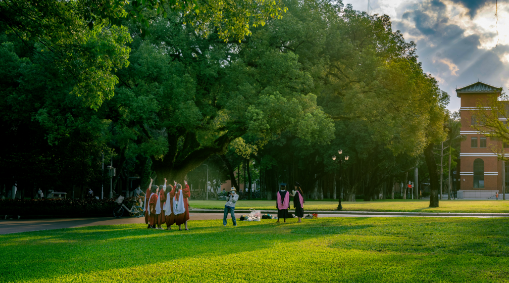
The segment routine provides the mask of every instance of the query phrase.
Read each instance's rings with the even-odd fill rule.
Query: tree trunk
[[[335,173],[334,175],[333,182],[333,197],[331,197],[335,200],[337,197],[338,192],[337,191],[338,186],[336,178],[337,177]]]
[[[249,192],[248,199],[250,200],[252,197],[252,182],[250,170],[250,166],[249,165],[250,161],[251,160],[247,159],[246,164],[246,169],[248,177],[249,187]]]
[[[437,167],[433,151],[433,147],[434,145],[430,143],[425,149],[424,153],[426,162],[428,168],[430,179],[430,206],[428,207],[439,207],[439,201],[438,197],[439,189],[439,180],[437,174]]]
[[[220,155],[220,157],[223,162],[227,168],[230,178],[232,186],[236,188],[239,192],[240,190],[237,181],[235,177],[234,167],[233,167],[228,159],[225,155]]]
[[[440,199],[442,199],[443,191],[442,186],[443,188],[443,142],[441,142],[441,153],[440,176]]]
[[[244,161],[243,168],[243,177],[244,189],[244,193],[247,193],[249,189],[247,186],[246,169],[246,165],[247,161],[246,159],[242,160]]]
[[[505,179],[506,177],[505,175],[506,171],[505,166],[505,162],[503,159],[502,164],[502,174],[503,172],[502,177],[503,177],[502,180],[502,188],[503,200],[507,199],[505,197],[505,191],[506,183]]]
[[[419,180],[418,175],[418,168],[416,165],[414,175],[414,191],[415,199],[419,199],[419,191],[418,178]]]
[[[320,197],[319,195],[320,200],[323,200],[324,198],[324,185],[325,179],[326,178],[322,177],[320,183]]]
[[[452,185],[451,174],[451,151],[450,149],[449,156],[449,162],[448,179],[448,200],[451,200]],[[451,150],[451,147],[450,148]]]
[[[394,188],[395,184],[394,181],[394,176],[391,180],[391,199],[395,200],[394,199],[394,193],[395,189]]]
[[[408,172],[405,172],[404,183],[402,188],[403,194],[403,199],[407,199],[407,192],[408,176]]]

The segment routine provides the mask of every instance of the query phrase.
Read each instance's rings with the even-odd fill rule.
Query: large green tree
[[[313,84],[311,76],[303,70],[294,53],[283,53],[256,44],[234,43],[223,42],[217,33],[204,37],[191,31],[183,22],[185,18],[172,14],[166,17],[155,17],[143,36],[134,36],[130,67],[118,73],[122,82],[116,90],[116,96],[106,106],[112,104],[112,108],[118,110],[118,123],[127,132],[133,132],[133,136],[127,139],[124,146],[136,147],[144,154],[152,157],[153,170],[160,176],[181,181],[187,173],[212,155],[224,152],[230,144],[239,147],[247,147],[244,137],[248,137],[255,142],[248,147],[261,147],[285,130],[305,139],[319,137],[319,142],[325,143],[333,137],[333,127],[331,121],[316,104],[316,96],[310,92]],[[135,22],[132,31],[138,30]]]

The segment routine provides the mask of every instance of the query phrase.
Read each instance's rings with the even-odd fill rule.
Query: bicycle
[[[115,218],[119,218],[123,216],[124,210],[128,211],[131,217],[143,217],[144,213],[143,208],[135,204],[134,203],[130,210],[124,203],[123,205],[124,198],[123,196],[119,196],[115,202],[116,202],[120,205],[113,210],[113,215]]]

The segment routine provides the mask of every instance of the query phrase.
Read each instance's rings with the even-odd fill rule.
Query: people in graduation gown
[[[281,218],[283,218],[285,223],[286,222],[286,218],[289,218],[288,207],[289,209],[289,199],[290,195],[288,191],[286,191],[286,185],[285,183],[281,183],[280,189],[277,193],[277,201],[276,206],[278,210],[278,218],[277,223],[279,223]]]
[[[304,208],[303,210],[304,204],[304,199],[302,189],[300,188],[300,184],[296,181],[295,186],[293,201],[295,210],[295,216],[298,217],[298,223],[301,223],[301,218],[305,217],[304,216]]]
[[[166,201],[166,191],[165,193],[166,185],[166,178],[165,180],[165,184],[160,186],[159,189],[158,197],[158,201],[156,205],[156,221],[157,229],[161,229],[162,231],[162,224],[165,223],[165,216],[164,205]]]
[[[188,230],[187,223],[189,219],[189,210],[188,199],[190,196],[190,190],[189,186],[185,180],[185,188],[183,189],[181,188],[181,184],[177,184],[177,191],[175,195],[174,201],[174,205],[178,205],[180,201],[184,204],[182,208],[182,204],[179,209],[174,209],[176,216],[176,225],[180,226],[179,227],[179,230],[181,230],[181,224],[185,224],[185,230]]]
[[[150,228],[149,219],[150,212],[149,209],[149,201],[151,194],[151,189],[153,181],[152,177],[150,180],[150,183],[146,191],[144,201],[144,207],[145,219],[145,223],[149,225],[148,226],[147,228]]]
[[[158,186],[154,185],[153,187],[152,185],[152,192],[149,199],[149,228],[157,228],[155,227],[156,223],[156,208],[158,201],[158,194],[159,190]]]
[[[175,194],[175,187],[171,185],[169,185],[170,187],[167,191],[166,198],[167,196],[165,207],[165,221],[167,226],[166,230],[171,230],[171,226],[176,223],[174,222],[176,221],[175,216],[173,209],[173,201]]]

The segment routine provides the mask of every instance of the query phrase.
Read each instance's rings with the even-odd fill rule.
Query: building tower
[[[501,146],[501,142],[492,140],[492,139],[483,135],[478,131],[472,127],[476,123],[477,119],[478,105],[488,105],[488,102],[495,96],[500,96],[503,88],[497,88],[481,82],[478,82],[456,90],[457,95],[461,100],[461,106],[460,110],[461,120],[461,129],[460,134],[466,137],[461,143],[460,152],[460,186],[461,190],[458,191],[458,198],[474,198],[487,199],[491,197],[498,191],[500,192],[502,187],[502,161],[499,161],[496,154],[491,150],[491,146]]]

